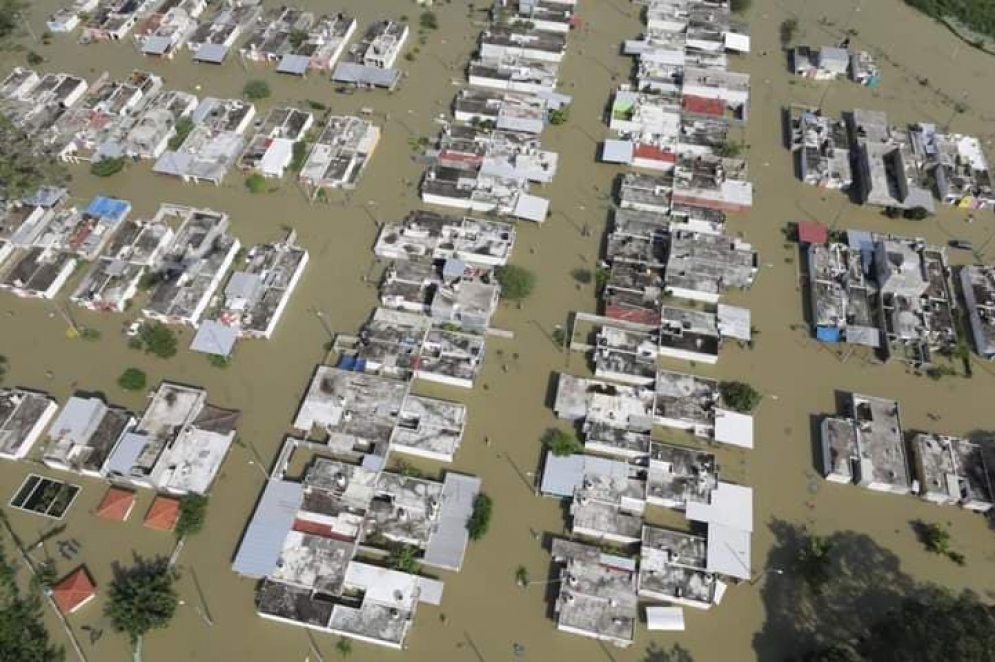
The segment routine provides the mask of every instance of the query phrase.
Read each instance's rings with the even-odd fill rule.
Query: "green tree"
[[[0,0],[0,48],[8,48],[10,45],[9,41],[21,34],[24,23],[24,17],[28,12],[30,6],[27,0]]]
[[[180,148],[195,127],[193,119],[187,116],[183,116],[177,121],[174,127],[174,134],[170,139],[168,143],[168,148],[175,151]]]
[[[903,215],[904,219],[920,221],[929,217],[930,213],[926,208],[919,206],[904,210]]]
[[[388,563],[392,569],[410,574],[417,574],[420,566],[417,556],[417,549],[411,545],[401,544],[392,546],[388,558]]]
[[[170,358],[177,353],[178,341],[176,334],[167,326],[159,322],[147,322],[142,325],[137,338],[146,352],[161,358]]]
[[[472,512],[467,521],[467,528],[470,540],[480,540],[488,531],[492,513],[493,503],[491,498],[487,495],[483,493],[479,493],[474,499]]]
[[[761,399],[762,395],[747,383],[736,381],[721,382],[719,388],[722,400],[728,407],[734,411],[742,413],[749,413],[758,405]]]
[[[860,651],[866,659],[876,662],[948,662],[987,662],[995,659],[995,610],[970,593],[954,594],[937,591],[927,597],[906,598],[900,606],[871,627],[870,635],[863,643]]]
[[[802,662],[861,662],[865,659],[849,644],[845,643],[834,643],[809,652],[804,658]]]
[[[574,434],[565,431],[558,428],[550,428],[544,434],[542,438],[542,442],[549,450],[554,455],[559,457],[572,455],[584,451],[582,446]]]
[[[590,284],[594,278],[594,276],[590,269],[584,268],[576,268],[571,271],[572,278],[577,282],[584,285]]]
[[[91,174],[98,177],[110,177],[122,171],[125,166],[125,157],[104,157],[99,160],[91,163],[90,170]]]
[[[117,381],[120,388],[130,391],[138,391],[143,390],[146,386],[147,381],[146,374],[142,370],[135,368],[127,368],[120,376]]]
[[[292,48],[296,50],[308,40],[308,34],[307,30],[293,29],[288,36],[288,40]]]
[[[523,565],[519,565],[515,571],[515,578],[517,586],[526,587],[529,583],[530,579],[528,569]]]
[[[788,47],[794,39],[797,32],[798,22],[796,18],[788,18],[781,22],[779,29],[780,40],[782,47]]]
[[[496,278],[501,287],[501,298],[513,301],[520,301],[526,299],[532,292],[535,286],[536,280],[535,274],[525,268],[515,265],[507,265],[496,269]]]
[[[7,559],[2,547],[0,547],[0,658],[14,662],[62,662],[65,658],[63,650],[51,643],[49,634],[44,625],[44,616],[41,599],[37,589],[28,593],[23,593],[16,582],[16,569]]]
[[[4,116],[0,114],[0,199],[17,199],[44,185],[63,185],[68,179],[68,171],[51,153],[34,142],[33,137],[16,127]]]
[[[208,360],[211,365],[216,368],[223,369],[230,367],[232,363],[232,357],[215,354],[208,355]]]
[[[208,500],[207,496],[195,494],[189,494],[182,497],[180,501],[180,507],[178,520],[174,529],[174,533],[177,538],[183,538],[189,535],[194,535],[202,530],[206,519]]]
[[[833,548],[833,544],[831,540],[805,530],[796,559],[799,575],[814,592],[820,593],[831,578],[831,555]]]
[[[422,29],[431,30],[435,30],[439,27],[437,15],[434,12],[426,10],[419,16],[419,24]]]
[[[739,13],[743,13],[749,10],[752,4],[752,0],[730,0],[730,9],[734,12]]]
[[[733,140],[726,140],[716,148],[716,153],[720,156],[728,158],[735,158],[740,156],[742,152],[742,144]]]
[[[245,183],[246,188],[253,194],[257,194],[265,192],[267,188],[267,185],[265,177],[257,173],[253,173],[246,178]]]
[[[654,643],[648,647],[644,656],[642,662],[694,662],[694,659],[687,649],[675,643],[672,648],[666,649]]]
[[[162,558],[149,561],[141,558],[136,558],[135,566],[118,569],[108,591],[107,614],[115,631],[126,633],[135,649],[140,648],[142,637],[152,630],[166,628],[174,616],[178,602],[178,596],[173,585],[177,575],[168,565],[168,559]]]
[[[308,153],[308,143],[302,140],[294,143],[292,151],[292,159],[289,168],[291,172],[299,172],[306,161]]]
[[[553,109],[549,111],[549,123],[556,126],[565,124],[569,119],[570,115],[570,108],[568,104],[559,108]]]
[[[335,648],[340,657],[346,658],[350,656],[353,650],[351,641],[345,637],[341,637],[337,642]]]
[[[245,83],[243,90],[243,95],[247,100],[256,101],[268,98],[271,94],[271,90],[269,85],[266,81],[259,79],[252,79]]]

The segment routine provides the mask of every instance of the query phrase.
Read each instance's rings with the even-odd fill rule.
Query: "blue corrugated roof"
[[[130,212],[131,206],[129,201],[101,196],[96,196],[90,203],[86,211],[87,215],[103,218],[113,223],[120,221]]]
[[[816,336],[819,341],[836,343],[840,342],[841,333],[839,329],[835,327],[829,327],[819,326],[816,330]]]
[[[303,499],[303,489],[302,484],[283,480],[271,479],[267,485],[242,540],[232,566],[233,570],[242,575],[257,578],[269,575],[276,567],[286,536],[290,531]]]

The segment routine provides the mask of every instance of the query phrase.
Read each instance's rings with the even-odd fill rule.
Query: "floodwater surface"
[[[809,188],[794,179],[790,154],[783,148],[779,109],[789,103],[821,104],[831,112],[857,107],[886,110],[893,122],[932,121],[981,136],[991,148],[995,102],[991,81],[995,59],[968,48],[941,27],[894,0],[755,0],[749,13],[754,53],[731,59],[732,68],[751,73],[753,101],[745,139],[755,191],[755,209],[729,223],[760,251],[761,269],[754,289],[728,298],[751,309],[758,336],[752,350],[727,346],[717,367],[694,367],[698,374],[749,381],[766,394],[756,422],[756,449],[750,452],[719,450],[724,475],[755,487],[754,565],[759,574],[774,539],[768,524],[778,518],[825,533],[850,529],[896,555],[897,570],[918,580],[986,593],[995,590],[995,535],[979,515],[822,481],[814,467],[811,416],[834,411],[836,391],[855,391],[899,399],[906,428],[958,434],[995,429],[995,370],[975,359],[973,378],[924,379],[894,363],[883,366],[856,355],[847,358],[809,338],[804,321],[796,247],[783,244],[786,223],[813,218],[840,229],[859,228],[921,236],[940,244],[952,237],[972,240],[989,263],[995,260],[993,213],[978,213],[971,224],[964,212],[945,209],[926,222],[894,221],[850,204],[842,194]],[[136,67],[163,75],[166,86],[219,97],[236,96],[249,77],[265,77],[275,93],[259,106],[260,117],[274,104],[318,100],[340,114],[372,107],[384,128],[382,140],[355,191],[312,205],[291,182],[264,194],[250,195],[234,170],[221,188],[154,176],[143,162],[103,181],[74,165],[72,193],[79,202],[99,192],[132,200],[134,218],[148,217],[161,201],[205,206],[228,212],[242,245],[276,239],[292,226],[312,259],[272,341],[240,343],[230,368],[213,368],[206,358],[183,349],[171,360],[154,359],[128,349],[120,330],[135,314],[98,315],[69,307],[75,321],[103,332],[96,343],[70,339],[58,304],[0,295],[0,352],[11,362],[6,384],[46,390],[62,401],[76,389],[103,392],[111,402],[141,411],[142,397],[120,391],[115,380],[127,366],[145,369],[153,385],[163,378],[206,387],[212,403],[241,410],[240,437],[213,489],[206,530],[190,539],[179,560],[182,604],[170,629],[151,633],[144,644],[145,661],[334,659],[334,638],[258,618],[253,608],[253,582],[234,575],[229,565],[264,480],[328,337],[320,312],[334,332],[354,333],[376,305],[375,288],[363,278],[377,268],[371,250],[378,222],[398,220],[418,205],[416,185],[422,170],[409,141],[437,133],[436,118],[448,111],[485,16],[464,2],[438,3],[439,26],[413,62],[397,61],[408,73],[399,90],[337,94],[326,77],[286,78],[234,58],[219,68],[190,63],[187,52],[162,62],[143,59],[131,42],[80,47],[72,36],[55,36],[51,45],[28,44],[48,59],[42,69],[74,72],[92,80],[105,70],[118,77]],[[491,529],[484,541],[471,544],[461,573],[442,573],[446,589],[441,607],[420,607],[404,658],[411,660],[509,661],[516,643],[524,648],[523,660],[625,661],[639,660],[650,643],[683,645],[700,661],[778,659],[791,642],[755,642],[768,614],[769,599],[791,578],[771,574],[731,588],[721,605],[706,612],[686,610],[687,632],[653,636],[639,625],[636,645],[624,651],[556,631],[545,586],[516,587],[514,569],[523,564],[535,580],[551,570],[541,536],[565,531],[561,504],[535,495],[530,484],[540,458],[540,435],[556,421],[548,406],[551,381],[558,370],[586,374],[585,357],[560,353],[549,336],[574,311],[596,312],[594,285],[577,286],[570,270],[596,265],[616,167],[596,163],[597,144],[608,134],[601,117],[613,86],[627,79],[632,62],[619,55],[619,43],[640,33],[638,6],[623,0],[579,0],[584,26],[572,34],[561,77],[574,102],[569,123],[543,133],[544,147],[560,153],[560,172],[540,194],[551,197],[553,214],[543,226],[520,224],[514,261],[537,272],[539,287],[523,307],[502,307],[494,323],[515,333],[514,340],[490,339],[488,360],[474,391],[419,385],[416,389],[467,403],[470,421],[453,469],[479,475],[496,505]],[[108,523],[91,515],[104,490],[101,482],[74,478],[84,489],[65,522],[67,530],[46,544],[62,573],[85,561],[102,592],[110,582],[113,564],[172,552],[173,538],[140,525],[152,496],[143,491],[129,523]],[[778,23],[791,15],[800,19],[799,43],[830,44],[851,28],[855,46],[878,51],[884,80],[874,92],[843,81],[827,84],[790,80],[777,39]],[[69,618],[89,660],[113,662],[131,659],[126,639],[112,632],[100,598]],[[311,0],[301,5],[355,14],[362,28],[373,19],[418,14],[416,3],[397,0]],[[929,554],[918,544],[908,523],[917,518],[950,523],[955,547],[967,556],[964,568]],[[5,504],[27,472],[52,473],[35,464],[2,462],[0,498]],[[52,525],[38,517],[10,511],[10,524],[28,544]],[[371,662],[401,659],[397,652],[356,643],[353,658]],[[32,1],[31,23],[37,33],[61,0]],[[73,561],[61,558],[55,545],[63,538],[77,538],[83,549]],[[46,621],[59,641],[66,641],[55,617]],[[84,626],[104,632],[94,645]],[[966,103],[967,113],[954,113],[953,102]],[[7,56],[4,71],[22,58]]]

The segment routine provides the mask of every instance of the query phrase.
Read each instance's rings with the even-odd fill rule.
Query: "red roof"
[[[825,226],[815,221],[802,221],[798,223],[797,229],[798,239],[800,243],[815,244],[823,244],[828,242],[829,232]]]
[[[178,500],[173,498],[161,496],[157,496],[153,502],[146,515],[143,523],[147,527],[159,530],[168,531],[174,528],[179,516],[179,508],[180,504]]]
[[[683,108],[686,112],[695,114],[722,117],[725,113],[725,103],[720,99],[716,99],[691,95],[685,95],[682,100]]]
[[[130,491],[115,487],[111,487],[107,491],[96,511],[97,516],[116,521],[123,521],[127,520],[134,505],[135,497],[134,493]]]
[[[67,615],[78,609],[85,603],[95,596],[95,587],[86,570],[81,566],[56,584],[52,589],[52,597],[58,608],[63,614]]]
[[[676,155],[672,152],[666,149],[647,144],[641,143],[635,146],[634,151],[634,157],[643,159],[654,160],[671,163],[676,163]]]

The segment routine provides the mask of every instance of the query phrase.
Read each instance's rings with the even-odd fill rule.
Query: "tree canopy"
[[[887,615],[871,628],[870,636],[863,643],[860,652],[875,662],[948,662],[954,660],[961,662],[989,662],[995,658],[995,609],[983,603],[972,593],[953,594],[937,591],[925,597],[909,598],[903,601],[899,608]]]
[[[208,499],[205,495],[189,494],[181,498],[179,516],[174,531],[177,538],[181,538],[198,533],[203,527],[206,517]]]
[[[162,558],[150,561],[138,558],[132,567],[119,569],[109,589],[106,612],[115,630],[127,634],[134,645],[149,631],[167,627],[175,614],[178,603],[178,596],[173,586],[176,574],[168,565],[168,559]]]
[[[163,358],[170,358],[177,353],[178,340],[175,333],[167,326],[159,322],[143,323],[136,339],[138,346],[144,348],[145,352]]]
[[[742,413],[749,413],[758,405],[761,399],[762,395],[750,385],[746,383],[737,381],[728,381],[720,383],[720,391],[723,402],[734,411]]]
[[[554,456],[568,456],[573,454],[582,452],[583,448],[574,434],[569,433],[557,428],[550,428],[543,436],[542,440],[544,444]]]
[[[507,265],[496,269],[496,277],[501,287],[501,298],[516,301],[525,300],[533,291],[536,281],[535,274],[527,269],[516,265]]]
[[[243,96],[248,99],[254,101],[264,99],[271,95],[271,90],[269,85],[266,81],[259,79],[254,79],[246,82],[243,88]]]
[[[16,127],[5,117],[0,116],[0,197],[7,199],[18,199],[44,185],[63,185],[68,179],[68,172],[54,157],[38,147],[28,134]]]
[[[954,19],[974,31],[995,38],[995,1],[991,0],[905,0],[909,5],[936,19]]]
[[[147,379],[146,375],[142,370],[135,368],[127,368],[118,379],[118,384],[122,389],[130,391],[140,391],[146,387]]]
[[[483,493],[479,493],[475,498],[471,515],[467,522],[467,528],[470,539],[475,540],[481,539],[486,533],[488,529],[492,513],[492,499],[487,495]]]
[[[62,662],[65,658],[63,650],[51,643],[49,634],[44,625],[42,602],[38,592],[23,593],[16,584],[14,568],[7,559],[2,548],[0,548],[0,656],[4,660],[23,662]]]

